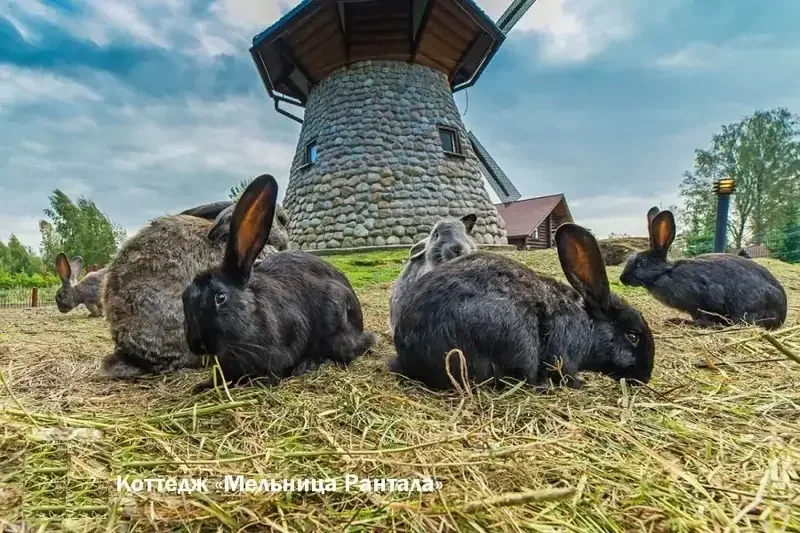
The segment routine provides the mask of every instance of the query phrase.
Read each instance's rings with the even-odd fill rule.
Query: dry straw
[[[790,319],[783,329],[767,334],[757,328],[734,326],[712,332],[664,324],[674,314],[643,293],[612,284],[614,289],[642,309],[656,336],[657,356],[654,378],[647,387],[635,387],[587,374],[584,389],[538,394],[519,384],[500,391],[458,383],[454,393],[432,393],[387,373],[386,365],[394,350],[385,338],[375,355],[359,359],[349,370],[327,367],[272,388],[216,389],[193,399],[188,392],[208,374],[194,372],[124,384],[97,378],[98,360],[112,348],[102,320],[85,318],[85,312],[62,315],[51,309],[0,311],[0,515],[10,530],[22,523],[42,525],[43,530],[326,531],[588,531],[800,531],[800,308],[800,268],[764,261],[784,283],[790,298]],[[244,478],[336,480],[338,490],[330,492],[227,493],[218,491],[185,494],[116,492],[116,476],[135,478]],[[384,259],[336,258],[371,265],[347,270],[357,284],[370,328],[380,332],[386,323],[389,286],[397,262]],[[364,492],[342,488],[348,475],[364,479],[434,479],[442,486],[431,492]],[[516,255],[540,270],[558,274],[557,259],[548,252]],[[463,354],[446,358],[452,375]],[[612,282],[619,269],[609,268]]]

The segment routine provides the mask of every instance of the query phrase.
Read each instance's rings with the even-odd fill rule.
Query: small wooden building
[[[498,213],[505,222],[508,244],[516,246],[520,250],[545,249],[553,246],[553,237],[556,230],[561,224],[573,221],[567,202],[563,194],[552,195],[521,200],[507,203],[495,204]]]

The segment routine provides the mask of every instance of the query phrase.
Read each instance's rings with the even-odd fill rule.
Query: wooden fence
[[[19,308],[30,308],[55,306],[55,296],[58,286],[45,288],[17,288],[0,290],[0,309]]]

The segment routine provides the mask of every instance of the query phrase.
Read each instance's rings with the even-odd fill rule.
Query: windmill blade
[[[507,34],[520,19],[526,14],[530,7],[534,4],[536,0],[514,0],[512,3],[498,20],[497,25],[504,34]]]
[[[482,172],[493,189],[503,203],[512,202],[517,200],[521,197],[520,193],[485,148],[470,130],[468,137],[475,153],[480,163]]]

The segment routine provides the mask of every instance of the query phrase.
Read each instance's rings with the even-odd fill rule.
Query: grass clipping
[[[214,390],[193,399],[188,392],[209,373],[187,372],[128,383],[99,378],[99,359],[112,349],[105,323],[80,310],[63,316],[53,309],[0,310],[0,520],[8,530],[22,530],[23,524],[63,530],[444,531],[800,531],[800,365],[796,359],[800,349],[800,269],[765,260],[788,290],[791,308],[786,327],[768,334],[756,328],[734,327],[713,331],[666,325],[663,320],[676,315],[642,292],[619,286],[616,267],[608,268],[613,289],[642,310],[656,336],[657,353],[654,378],[648,387],[636,387],[586,373],[584,389],[538,394],[519,384],[502,391],[463,388],[447,394],[430,392],[388,373],[385,366],[394,351],[385,337],[374,355],[361,358],[347,370],[326,367],[273,388]],[[385,330],[390,282],[402,266],[402,252],[330,257],[355,281],[370,330]],[[542,271],[559,275],[557,259],[551,252],[509,254]]]

